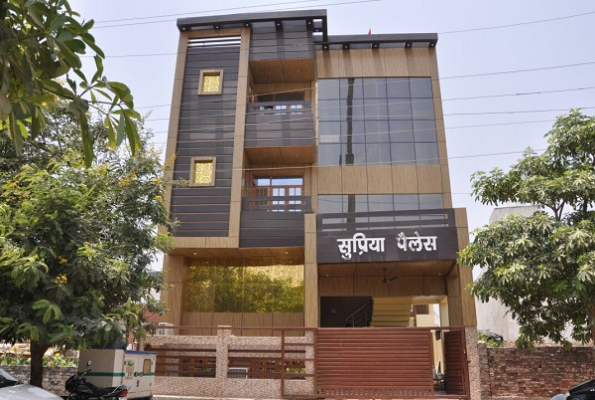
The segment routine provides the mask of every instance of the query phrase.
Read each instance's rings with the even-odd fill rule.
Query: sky
[[[493,207],[481,205],[471,195],[471,175],[478,170],[488,171],[495,167],[506,169],[520,158],[527,147],[540,151],[548,145],[544,136],[551,128],[557,116],[566,113],[572,108],[582,108],[589,116],[595,114],[595,2],[588,0],[561,1],[557,0],[426,0],[404,1],[388,0],[258,1],[220,0],[216,2],[177,0],[162,1],[150,0],[71,0],[70,5],[86,20],[93,19],[96,23],[92,31],[97,43],[106,52],[105,73],[108,79],[127,83],[134,95],[136,108],[148,117],[147,126],[153,130],[155,145],[165,148],[179,32],[176,26],[176,18],[282,10],[327,9],[329,35],[356,34],[421,33],[438,33],[437,51],[450,172],[453,206],[466,208],[470,230],[486,225]],[[91,57],[84,60],[93,66]]]

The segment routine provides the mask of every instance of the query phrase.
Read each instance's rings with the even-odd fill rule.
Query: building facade
[[[243,335],[266,335],[265,328],[285,327],[326,328],[380,327],[417,329],[418,314],[428,314],[434,342],[442,339],[442,330],[459,328],[465,337],[473,337],[476,321],[474,300],[464,287],[472,280],[472,270],[456,264],[457,251],[467,245],[468,235],[465,210],[452,208],[443,116],[436,56],[437,34],[400,34],[328,36],[326,10],[245,14],[178,19],[180,37],[166,157],[172,162],[171,177],[188,183],[171,189],[167,199],[173,219],[178,220],[173,249],[164,258],[164,276],[171,288],[162,295],[170,310],[162,321],[191,329],[193,335],[211,335],[210,326],[259,327]],[[433,343],[431,353],[434,370],[445,369],[441,353],[446,345]]]

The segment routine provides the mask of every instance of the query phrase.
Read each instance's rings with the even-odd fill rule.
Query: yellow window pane
[[[220,78],[221,78],[220,74],[205,74],[203,76],[202,89],[202,93],[220,93]]]
[[[209,184],[213,183],[213,161],[207,161],[205,162],[196,162],[194,166],[194,184]]]

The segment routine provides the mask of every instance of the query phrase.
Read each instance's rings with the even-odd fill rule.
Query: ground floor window
[[[260,313],[271,312],[288,313],[303,312],[304,294],[303,265],[293,265],[281,264],[261,266],[250,265],[240,266],[218,265],[217,261],[198,261],[188,268],[186,275],[184,295],[184,309],[188,312],[229,312]]]

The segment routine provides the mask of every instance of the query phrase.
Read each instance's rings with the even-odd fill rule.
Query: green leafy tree
[[[506,305],[520,326],[520,335],[517,346],[529,347],[546,337],[567,347],[571,344],[563,335],[565,328],[572,327],[572,340],[586,343],[595,339],[595,214],[593,207],[595,200],[595,118],[583,114],[577,110],[572,110],[568,115],[560,116],[547,135],[548,147],[541,155],[528,148],[520,160],[506,172],[497,168],[488,173],[479,171],[472,176],[473,193],[481,203],[496,206],[507,203],[531,204],[541,206],[542,210],[528,217],[511,215],[500,221],[476,230],[473,242],[460,253],[459,262],[463,265],[476,265],[486,269],[483,274],[472,286],[472,292],[484,302],[493,297]]]
[[[161,274],[149,268],[158,250],[166,250],[169,244],[169,235],[157,233],[157,225],[171,226],[163,200],[166,188],[159,153],[143,147],[133,157],[122,148],[118,152],[109,150],[109,145],[96,144],[96,160],[90,167],[86,167],[81,153],[75,150],[82,144],[75,142],[59,142],[70,135],[64,134],[49,140],[36,139],[36,144],[28,142],[25,146],[34,146],[39,153],[26,148],[23,153],[39,163],[0,163],[0,259],[0,340],[12,342],[31,341],[31,383],[41,387],[44,354],[50,346],[80,347],[114,345],[118,342],[126,342],[130,333],[141,336],[146,332],[145,311],[160,312],[163,308],[153,299],[152,292],[162,287]],[[104,130],[102,123],[90,127],[95,130]],[[40,136],[52,134],[43,131]]]
[[[81,22],[77,19],[80,15],[72,10],[67,0],[0,0],[0,129],[6,130],[17,152],[22,153],[24,139],[37,137],[46,123],[45,108],[58,103],[67,107],[75,118],[76,124],[80,132],[86,165],[90,166],[94,155],[94,131],[89,128],[89,111],[93,109],[101,114],[106,128],[102,133],[107,136],[110,146],[114,148],[127,138],[133,155],[140,145],[140,139],[136,123],[141,118],[134,109],[133,98],[129,89],[125,84],[108,80],[103,73],[104,54],[90,32],[94,21]],[[89,49],[94,53],[95,71],[90,79],[83,73],[81,58]]]

